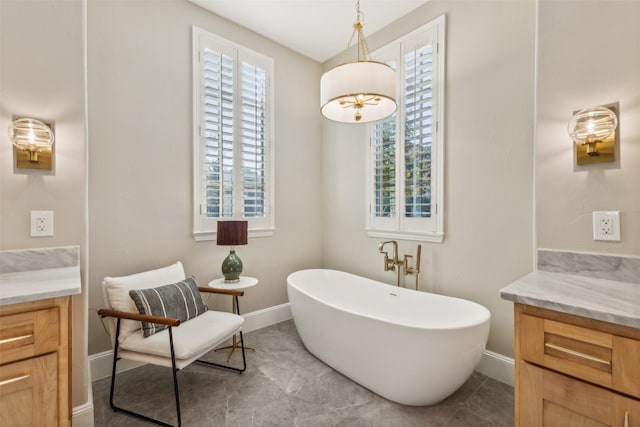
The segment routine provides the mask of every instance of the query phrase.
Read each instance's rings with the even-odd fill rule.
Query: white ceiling
[[[353,30],[352,25],[356,17],[356,0],[188,0],[218,15],[254,31],[291,49],[320,62],[324,62],[344,50]],[[429,0],[361,0],[360,7],[363,17],[365,37],[371,34],[410,12]]]

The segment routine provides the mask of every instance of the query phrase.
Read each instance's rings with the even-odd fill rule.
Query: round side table
[[[245,276],[241,276],[237,282],[226,283],[224,278],[221,278],[210,281],[208,284],[209,287],[223,289],[232,290],[236,290],[248,288],[254,286],[258,284],[258,279],[251,277]]]
[[[258,284],[258,279],[246,276],[241,276],[237,282],[226,283],[224,278],[221,278],[213,280],[208,283],[208,287],[229,290],[238,290],[252,287]],[[236,336],[234,334],[232,345],[227,346],[216,349],[216,351],[220,350],[231,349],[227,362],[229,361],[235,349],[241,347],[238,343]],[[232,311],[234,314],[238,314],[236,302],[236,298],[232,296]],[[255,349],[250,347],[245,346],[245,349],[255,351]]]

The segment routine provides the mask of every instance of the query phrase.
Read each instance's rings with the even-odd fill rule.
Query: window
[[[373,59],[389,64],[396,69],[398,91],[397,95],[398,109],[395,114],[385,119],[370,123],[367,128],[368,145],[367,166],[367,228],[369,236],[438,242],[443,242],[443,125],[444,73],[444,15],[373,53]]]
[[[273,73],[273,60],[236,44],[194,27],[193,32],[194,136],[194,233],[196,240],[214,239],[218,220],[231,219],[245,219],[249,221],[249,232],[250,236],[271,235],[274,229],[272,164],[273,152],[273,91],[271,85],[271,77]]]

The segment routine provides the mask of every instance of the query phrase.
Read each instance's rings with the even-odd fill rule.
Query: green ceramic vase
[[[226,282],[231,282],[238,281],[243,270],[243,265],[241,259],[236,255],[235,250],[231,249],[229,255],[225,259],[222,264],[222,272]]]

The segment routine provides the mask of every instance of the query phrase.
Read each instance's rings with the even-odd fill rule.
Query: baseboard
[[[94,427],[94,411],[93,404],[86,403],[84,404],[73,408],[72,419],[72,425],[75,427]]]
[[[491,351],[485,350],[481,359],[476,369],[479,372],[487,376],[511,386],[514,386],[514,371],[515,365],[513,359]]]
[[[89,377],[88,388],[88,401],[81,405],[77,406],[72,409],[72,425],[75,427],[94,427],[94,414],[93,399],[91,377]]]
[[[281,322],[291,319],[292,317],[289,303],[285,303],[283,304],[256,311],[243,315],[245,322],[243,326],[243,331],[248,332],[259,329]]]
[[[289,303],[285,303],[280,305],[244,314],[245,322],[243,326],[243,331],[248,332],[266,327],[292,318]],[[113,360],[113,351],[109,350],[89,356],[89,367],[92,380],[96,380],[112,376],[111,375]],[[144,363],[123,359],[118,362],[117,368],[117,372],[121,372],[135,368],[142,365]]]
[[[91,373],[91,377],[93,381],[108,377],[110,377],[112,372],[113,356],[113,350],[109,350],[89,356],[89,368]],[[144,365],[144,363],[125,359],[121,359],[117,365],[117,372],[119,373]]]

